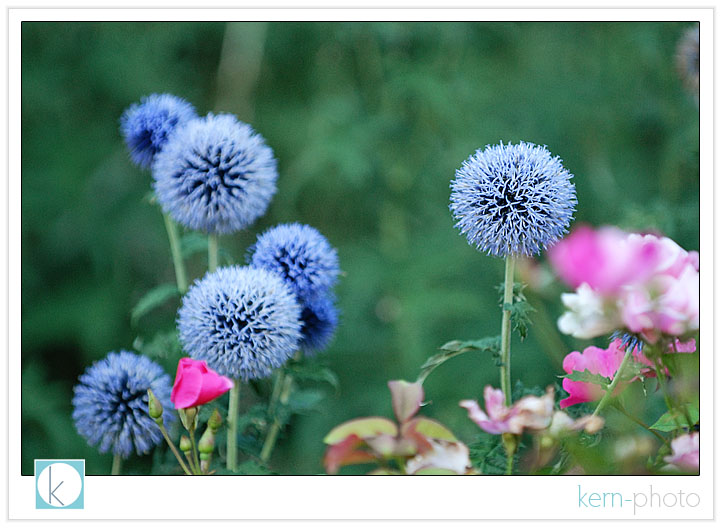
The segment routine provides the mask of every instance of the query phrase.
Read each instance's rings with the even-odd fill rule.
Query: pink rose
[[[592,346],[586,348],[582,353],[575,351],[567,355],[563,362],[563,370],[569,374],[575,371],[582,372],[586,370],[593,374],[598,374],[607,378],[612,379],[616,373],[621,363],[625,353],[621,340],[617,339],[613,341],[607,349],[603,349]],[[563,408],[580,403],[598,400],[604,395],[604,390],[598,384],[571,380],[565,377],[561,383],[564,389],[570,396],[560,401],[560,407]]]
[[[179,361],[175,380],[171,394],[171,400],[174,404],[176,409],[182,409],[202,405],[220,396],[230,390],[233,386],[233,380],[223,376],[208,368],[206,362],[189,358],[183,358]]]
[[[661,248],[654,236],[633,238],[617,228],[605,227],[595,230],[586,226],[575,229],[572,233],[549,250],[548,255],[551,265],[562,279],[574,288],[586,283],[594,290],[606,295],[616,294],[623,286],[643,281],[650,277],[659,266]]]

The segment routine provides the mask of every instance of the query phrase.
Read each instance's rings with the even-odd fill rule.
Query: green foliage
[[[178,359],[181,355],[181,347],[176,330],[157,332],[153,337],[147,340],[140,336],[136,337],[133,343],[133,348],[145,355],[153,359],[172,358]]]
[[[150,290],[140,299],[131,312],[131,322],[136,323],[144,315],[159,306],[163,304],[172,298],[179,296],[178,288],[176,284],[166,283],[157,286]]]
[[[531,324],[531,314],[536,311],[528,302],[523,291],[526,286],[525,284],[515,282],[513,286],[512,303],[503,303],[504,287],[503,282],[498,286],[499,302],[503,310],[509,310],[512,329],[518,332],[522,340],[527,337],[529,327]]]
[[[502,441],[501,435],[494,435],[483,433],[480,434],[475,442],[469,445],[469,453],[470,459],[474,468],[484,475],[503,475],[506,473],[507,457]],[[518,451],[515,457],[515,466],[518,459]]]
[[[571,373],[564,376],[559,376],[572,380],[570,381],[590,383],[601,386],[601,387],[606,389],[609,384],[611,383],[611,379],[605,377],[599,374],[594,374],[589,371],[585,369],[584,371],[572,371]]]
[[[690,403],[685,405],[685,410],[666,411],[650,428],[659,431],[666,432],[670,432],[682,429],[686,429],[699,423],[699,405]]]

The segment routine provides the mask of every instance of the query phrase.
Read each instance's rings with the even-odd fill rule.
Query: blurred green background
[[[336,423],[367,414],[392,414],[386,381],[397,378],[414,379],[422,362],[446,341],[497,334],[501,320],[494,286],[503,279],[503,262],[474,251],[456,229],[448,209],[450,180],[465,157],[489,143],[525,140],[546,145],[575,176],[579,203],[576,221],[663,232],[688,249],[699,249],[699,109],[677,75],[674,58],[677,41],[689,23],[22,23],[22,471],[31,475],[33,458],[86,458],[88,474],[109,472],[111,455],[100,455],[76,433],[70,418],[72,387],[88,364],[172,324],[177,306],[170,303],[134,324],[129,311],[147,290],[174,277],[163,223],[157,207],[144,201],[152,177],[130,163],[117,127],[120,115],[129,104],[152,92],[169,92],[190,100],[198,110],[234,112],[263,135],[279,159],[278,192],[267,214],[247,231],[221,240],[229,255],[239,262],[258,233],[277,222],[300,221],[317,227],[338,248],[344,275],[337,288],[342,321],[334,341],[323,359],[339,376],[340,386],[315,413],[295,417],[281,439],[270,465],[276,472],[322,473],[323,437]],[[564,354],[587,345],[557,334],[554,321],[561,312],[559,284],[549,283],[542,256],[540,264],[521,267],[536,312],[529,338],[513,344],[513,377],[542,386],[556,382]],[[479,431],[458,406],[459,399],[479,397],[485,383],[498,384],[498,372],[489,358],[469,353],[441,367],[426,381],[427,414],[440,419],[467,442]],[[193,278],[203,274],[205,261],[199,254],[190,263]],[[140,458],[128,466],[130,472],[148,470]],[[164,363],[172,376],[176,357]]]

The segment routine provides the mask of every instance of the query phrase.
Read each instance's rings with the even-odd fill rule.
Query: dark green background
[[[338,249],[344,274],[337,289],[343,321],[325,359],[340,377],[340,389],[324,402],[322,411],[294,418],[270,464],[279,473],[321,473],[322,437],[336,423],[362,415],[391,413],[386,381],[395,378],[415,379],[420,364],[444,342],[498,333],[500,315],[494,290],[503,273],[502,262],[474,251],[458,233],[448,209],[449,183],[460,163],[476,149],[490,143],[525,140],[546,145],[575,176],[579,203],[576,221],[662,231],[688,249],[699,249],[699,109],[678,77],[674,61],[676,42],[689,23],[22,23],[22,469],[31,474],[33,458],[87,458],[87,473],[108,473],[111,455],[100,456],[78,436],[70,419],[72,386],[88,364],[172,322],[176,310],[172,303],[132,325],[128,314],[142,294],[158,283],[174,281],[163,223],[157,208],[142,200],[150,188],[150,175],[131,165],[118,132],[118,118],[129,104],[152,92],[170,92],[188,99],[200,111],[232,111],[263,134],[279,159],[278,192],[267,214],[247,232],[222,238],[221,243],[237,261],[258,232],[278,222],[299,221],[318,227]],[[557,335],[553,322],[560,313],[560,285],[551,284],[529,294],[537,312],[529,339],[513,346],[513,377],[544,386],[557,380],[563,355],[586,344]],[[469,354],[442,367],[427,380],[427,414],[439,418],[467,442],[479,431],[458,406],[459,399],[479,396],[485,383],[499,384],[491,359]],[[200,255],[191,262],[191,276],[198,277],[206,266]],[[148,463],[135,460],[128,471],[146,471]]]

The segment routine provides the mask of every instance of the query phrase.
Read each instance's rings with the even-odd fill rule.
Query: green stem
[[[216,270],[218,266],[218,254],[219,252],[218,235],[214,233],[208,234],[208,271],[212,272]]]
[[[261,451],[260,458],[265,464],[269,460],[271,455],[281,428],[281,423],[278,417],[276,415],[268,433]],[[280,392],[279,401],[282,405],[287,403],[292,389],[293,378],[290,374],[286,374],[282,379],[283,388]],[[281,377],[279,375],[279,386]]]
[[[197,474],[201,474],[200,466],[199,457],[195,435],[195,427],[189,431],[192,449],[191,451],[192,455],[192,464],[194,467],[194,472]]]
[[[511,386],[511,377],[510,373],[511,365],[510,361],[511,353],[510,349],[511,333],[511,311],[503,308],[502,313],[501,342],[501,365],[500,369],[501,387],[505,397],[505,402],[507,406],[511,406],[512,401]],[[506,256],[505,269],[503,306],[511,305],[513,301],[514,269],[514,258],[510,255]]]
[[[175,456],[184,472],[188,475],[191,475],[191,472],[188,467],[183,461],[182,457],[176,447],[171,440],[162,422],[158,423],[158,424],[162,434],[174,455]]]
[[[593,416],[597,416],[602,409],[611,401],[615,389],[621,379],[626,366],[632,355],[633,347],[629,347],[626,352],[620,365],[611,383],[607,386],[606,391],[592,415]]]
[[[513,473],[514,455],[512,454],[508,454],[507,457],[506,475],[512,475]]]
[[[179,290],[181,294],[184,294],[188,286],[185,264],[183,259],[181,250],[177,224],[173,221],[169,215],[164,213],[163,216],[168,237],[170,244],[171,252],[175,273],[178,290]]]
[[[111,471],[111,475],[120,475],[122,463],[122,459],[120,454],[114,454],[113,459]]]
[[[632,421],[645,429],[649,432],[654,435],[664,444],[669,444],[668,440],[658,432],[652,429],[646,424],[642,421],[636,417],[630,414],[620,404],[616,404],[612,406],[622,414]]]
[[[234,472],[237,467],[237,435],[238,415],[240,400],[240,385],[239,380],[235,380],[229,394],[229,402],[227,424],[228,422],[227,433],[227,468]]]

